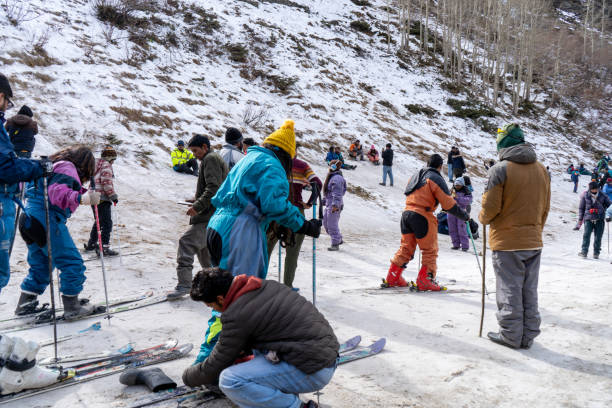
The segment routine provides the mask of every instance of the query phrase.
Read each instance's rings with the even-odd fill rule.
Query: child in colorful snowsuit
[[[341,161],[335,160],[329,164],[329,172],[327,176],[323,187],[325,208],[323,223],[326,231],[331,238],[331,246],[327,250],[334,251],[339,250],[339,245],[343,243],[342,236],[339,227],[339,221],[341,213],[343,209],[343,197],[346,192],[346,182],[341,171]]]
[[[112,165],[117,157],[117,153],[111,145],[105,147],[101,154],[101,158],[96,160],[96,167],[94,179],[95,191],[101,194],[100,203],[97,207],[101,233],[103,252],[103,256],[115,256],[119,253],[110,248],[109,243],[113,226],[111,210],[113,205],[118,204],[118,196],[114,189],[113,181],[114,175]],[[87,251],[95,250],[99,254],[98,236],[97,225],[94,217],[94,222],[90,234],[89,242],[84,246]],[[95,218],[95,210],[92,208]]]
[[[452,249],[456,250],[460,248],[465,252],[469,250],[469,239],[465,221],[461,220],[452,214],[448,214],[447,218],[448,222],[449,234],[452,241]],[[471,194],[465,185],[464,177],[458,177],[454,182],[454,186],[452,191],[452,195],[456,202],[458,207],[469,214],[468,208],[471,204],[473,199]]]
[[[60,270],[60,290],[64,307],[64,317],[68,319],[78,316],[90,314],[94,307],[87,305],[81,305],[78,296],[83,289],[86,268],[82,258],[71,237],[66,222],[79,205],[98,205],[101,195],[94,191],[88,191],[81,185],[90,180],[95,170],[95,159],[91,151],[85,147],[65,148],[49,157],[53,163],[53,173],[48,182],[48,195],[53,265]],[[15,313],[19,315],[34,312],[31,308],[36,306],[36,297],[42,295],[49,283],[48,255],[46,237],[46,220],[43,187],[43,181],[39,180],[28,184],[26,192],[27,204],[19,226],[21,235],[28,246],[28,256],[29,272],[21,285],[21,294]]]
[[[367,155],[370,162],[371,162],[376,165],[379,165],[380,163],[379,158],[379,154],[377,150],[374,145],[371,145],[371,147]]]

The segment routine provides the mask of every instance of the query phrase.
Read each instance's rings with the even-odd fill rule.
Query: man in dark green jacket
[[[210,199],[215,195],[228,174],[228,168],[223,159],[216,153],[212,152],[209,139],[201,135],[196,135],[188,142],[188,147],[197,159],[201,161],[201,165],[199,169],[195,200],[192,206],[187,210],[186,215],[190,216],[190,228],[180,237],[177,255],[177,273],[178,283],[174,291],[167,294],[169,299],[179,298],[189,293],[191,286],[194,255],[197,257],[202,268],[207,268],[211,266],[210,255],[207,248],[206,233],[208,223],[215,210]]]
[[[316,407],[315,402],[301,403],[297,394],[318,391],[328,384],[335,371],[339,345],[333,330],[325,318],[312,304],[285,285],[251,276],[241,275],[233,277],[231,271],[223,271],[217,268],[210,268],[199,272],[194,279],[190,297],[195,301],[200,301],[222,314],[221,319],[223,327],[217,344],[205,361],[187,368],[183,374],[183,382],[188,386],[208,385],[217,383],[226,396],[240,407]],[[234,364],[239,359],[252,352],[254,357],[250,361]]]

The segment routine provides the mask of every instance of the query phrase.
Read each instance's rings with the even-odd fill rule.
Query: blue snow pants
[[[5,194],[1,194],[0,197],[0,276],[0,291],[8,284],[10,277],[9,251],[14,232],[16,210],[14,202],[11,195]]]
[[[72,296],[78,295],[82,291],[85,280],[85,266],[82,258],[71,237],[66,224],[66,218],[51,210],[50,217],[52,258],[53,268],[60,269],[60,292],[65,295]],[[47,251],[47,245],[43,249],[35,243],[28,245],[28,263],[30,267],[28,275],[21,284],[21,290],[30,293],[40,295],[44,292],[49,283],[49,275]],[[29,215],[34,217],[46,227],[44,208],[28,205],[26,209]]]

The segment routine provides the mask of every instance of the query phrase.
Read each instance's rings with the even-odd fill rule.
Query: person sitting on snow
[[[335,147],[332,145],[330,146],[325,159],[327,164],[329,165],[329,163],[333,160],[338,160],[339,158],[335,151]]]
[[[360,142],[360,140],[357,140],[350,146],[349,151],[349,156],[355,160],[358,158],[362,161],[364,161],[363,147],[362,146]]]
[[[53,266],[59,269],[59,289],[64,307],[65,320],[93,313],[93,305],[81,302],[78,297],[83,289],[86,268],[80,253],[76,247],[67,226],[67,221],[80,205],[91,206],[100,204],[100,194],[91,188],[88,192],[82,185],[90,180],[95,172],[95,159],[93,154],[87,147],[70,147],[59,151],[48,157],[53,163],[53,173],[48,180],[48,198]],[[27,200],[25,210],[19,221],[19,230],[28,247],[28,256],[29,272],[21,284],[21,294],[14,314],[21,315],[35,313],[37,304],[37,296],[43,294],[49,284],[49,272],[46,229],[46,214],[43,190],[43,181],[39,180],[28,184],[26,195]]]
[[[391,287],[398,286],[407,286],[406,280],[402,277],[402,273],[406,266],[413,258],[417,245],[420,247],[422,255],[422,266],[417,277],[417,286],[419,290],[441,291],[441,287],[436,283],[438,245],[437,238],[437,220],[434,213],[439,203],[448,214],[452,214],[464,222],[469,220],[469,215],[459,207],[451,195],[446,183],[440,173],[444,162],[443,158],[437,154],[433,154],[429,160],[427,166],[411,177],[405,190],[406,204],[400,223],[402,235],[400,248],[392,259],[386,280],[386,284]]]
[[[318,406],[313,400],[306,403],[300,401],[299,394],[319,391],[330,382],[336,370],[339,344],[332,328],[326,319],[309,301],[288,287],[277,282],[246,275],[232,276],[233,271],[211,268],[200,271],[194,278],[190,295],[193,301],[201,302],[221,314],[220,320],[223,327],[215,347],[206,359],[185,369],[182,376],[184,384],[191,387],[216,384],[231,401],[241,407],[302,407],[313,408]],[[252,359],[244,358],[245,354],[252,354]]]
[[[344,159],[342,155],[340,146],[335,146],[334,151],[335,159],[333,160],[339,160],[341,163],[341,168],[343,169],[352,170],[356,168],[357,167],[356,165],[352,165],[346,164]]]
[[[469,239],[466,222],[449,213],[447,218],[448,224],[449,232],[452,242],[452,249],[457,251],[460,247],[465,252],[469,250]],[[469,215],[468,207],[472,204],[472,195],[465,185],[464,177],[459,177],[454,180],[454,185],[452,189],[452,195],[459,207]]]
[[[379,157],[379,153],[373,144],[367,154],[369,161],[376,165],[379,165],[380,163]]]
[[[171,156],[173,170],[180,173],[184,173],[191,174],[198,177],[198,166],[197,161],[189,150],[185,149],[185,143],[182,139],[177,142],[177,147],[172,151]]]

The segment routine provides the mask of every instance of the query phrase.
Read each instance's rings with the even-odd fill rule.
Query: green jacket
[[[202,159],[199,171],[196,192],[196,200],[192,206],[199,214],[190,218],[190,225],[203,223],[207,223],[216,210],[211,202],[211,198],[215,195],[228,174],[228,167],[224,160],[215,152],[210,152]]]

